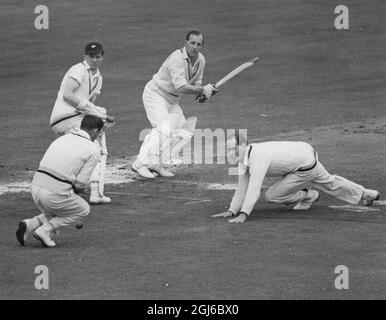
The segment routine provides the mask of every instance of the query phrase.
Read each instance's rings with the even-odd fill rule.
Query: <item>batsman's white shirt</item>
[[[91,175],[101,156],[99,147],[91,141],[87,132],[80,130],[77,132],[64,135],[55,140],[49,147],[40,163],[39,170],[44,172],[36,172],[32,184],[46,189],[55,193],[62,194],[72,192],[72,184],[83,189],[89,185]],[[67,182],[59,181],[62,180]]]
[[[178,104],[180,96],[178,89],[187,84],[200,85],[202,81],[205,64],[205,58],[200,52],[194,64],[191,63],[185,48],[184,46],[183,48],[175,50],[163,63],[156,74],[154,74],[152,79],[145,85],[154,92],[157,93],[167,99],[170,104]]]
[[[71,67],[64,76],[58,94],[50,119],[50,125],[52,126],[61,121],[78,116],[79,128],[83,115],[77,111],[75,107],[71,105],[63,99],[63,94],[66,83],[70,77],[79,83],[79,86],[76,90],[75,94],[80,100],[85,99],[90,100],[95,95],[99,95],[101,91],[103,79],[98,68],[94,76],[92,73],[90,67],[86,61],[84,61]]]

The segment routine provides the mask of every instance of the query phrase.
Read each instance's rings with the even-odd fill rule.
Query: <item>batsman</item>
[[[114,117],[108,115],[106,109],[95,105],[96,97],[101,94],[102,83],[103,79],[99,69],[103,61],[104,54],[104,50],[101,44],[97,42],[91,42],[86,45],[84,52],[84,58],[83,62],[74,65],[68,70],[63,79],[58,94],[50,119],[50,125],[54,133],[60,136],[69,133],[75,133],[79,131],[82,120],[85,115],[93,115],[102,119],[108,126],[114,124]],[[104,195],[104,186],[106,166],[107,150],[106,143],[105,132],[104,129],[95,141],[101,152],[101,157],[91,177],[90,190],[90,204],[102,204],[111,202],[110,198]]]
[[[183,47],[174,51],[164,62],[158,71],[146,85],[144,89],[142,98],[147,117],[153,129],[145,138],[138,155],[132,166],[133,170],[143,177],[152,179],[157,175],[168,177],[175,176],[172,172],[166,170],[163,165],[174,157],[192,138],[195,128],[197,118],[193,117],[186,119],[179,104],[180,98],[183,94],[204,95],[207,101],[217,90],[212,84],[202,85],[203,74],[205,65],[205,58],[200,52],[204,44],[204,36],[201,32],[194,30],[187,33]]]

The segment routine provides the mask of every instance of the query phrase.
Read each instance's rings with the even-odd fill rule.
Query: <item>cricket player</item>
[[[227,141],[227,149],[230,160],[235,160],[235,145],[239,153],[239,181],[228,211],[212,216],[216,217],[235,217],[229,220],[230,223],[243,223],[249,216],[260,196],[262,186],[265,176],[277,176],[282,178],[267,190],[265,196],[268,201],[279,204],[294,205],[293,210],[308,210],[319,199],[319,192],[309,188],[312,187],[330,194],[343,201],[356,205],[363,199],[365,205],[372,205],[374,200],[378,200],[380,193],[375,190],[367,189],[338,175],[331,175],[320,162],[316,150],[306,142],[275,141],[247,144],[245,136],[237,135]]]
[[[39,168],[33,178],[31,190],[33,201],[42,214],[30,219],[26,219],[20,222],[16,235],[20,244],[24,246],[26,240],[31,233],[46,247],[55,247],[56,245],[51,235],[57,234],[60,228],[74,224],[79,223],[81,219],[90,213],[90,205],[78,194],[82,194],[89,185],[91,175],[101,156],[99,147],[94,142],[103,129],[104,123],[102,119],[92,115],[85,115],[82,120],[80,130],[65,134],[56,139],[49,147],[40,163]]]
[[[63,79],[58,94],[50,119],[50,124],[53,131],[56,135],[61,135],[79,130],[81,122],[84,116],[88,114],[95,115],[99,117],[109,124],[114,123],[114,118],[106,114],[106,109],[95,105],[96,98],[101,92],[102,84],[103,80],[99,68],[102,63],[104,55],[104,50],[101,44],[97,42],[91,42],[86,45],[84,53],[84,61],[73,66],[68,70]],[[91,182],[90,203],[97,204],[110,203],[111,199],[103,195],[104,185],[104,176],[107,153],[107,149],[105,141],[105,133],[103,131],[96,141],[102,155],[101,161],[97,166],[92,176]]]
[[[190,141],[193,135],[197,118],[193,117],[186,120],[179,104],[180,98],[183,94],[188,94],[197,95],[202,94],[208,99],[217,91],[212,84],[202,85],[203,74],[205,65],[205,58],[200,52],[204,44],[204,36],[201,32],[193,30],[187,33],[185,40],[184,47],[176,50],[167,58],[154,76],[146,85],[143,92],[143,103],[147,117],[153,129],[145,138],[136,160],[132,165],[132,169],[140,175],[146,178],[155,178],[153,172],[160,176],[169,177],[174,175],[162,166],[170,160]]]

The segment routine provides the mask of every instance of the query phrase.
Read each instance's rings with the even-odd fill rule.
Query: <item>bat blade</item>
[[[246,69],[252,66],[256,63],[259,58],[257,57],[254,58],[242,64],[233,70],[217,82],[216,81],[215,87],[218,88],[237,75]]]

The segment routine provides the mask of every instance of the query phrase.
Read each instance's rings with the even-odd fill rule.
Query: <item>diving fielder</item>
[[[158,71],[146,85],[143,92],[143,103],[147,117],[153,129],[145,138],[136,160],[132,166],[133,170],[146,178],[155,178],[153,172],[165,177],[172,177],[172,173],[163,168],[163,164],[172,159],[191,139],[193,135],[197,119],[193,117],[186,120],[179,104],[180,97],[184,94],[190,94],[197,95],[202,94],[208,99],[217,91],[212,84],[202,85],[202,81],[205,64],[204,56],[200,52],[204,43],[204,36],[201,32],[192,30],[186,35],[184,47],[176,50],[166,59]]]
[[[319,192],[309,188],[314,187],[348,203],[356,205],[363,199],[365,205],[372,205],[373,201],[379,199],[380,193],[375,190],[367,189],[362,186],[337,175],[331,175],[320,162],[316,150],[306,142],[275,141],[247,144],[246,137],[236,135],[227,141],[228,155],[231,161],[235,160],[235,145],[239,152],[239,182],[228,211],[212,216],[216,217],[235,217],[229,220],[230,223],[243,223],[249,216],[260,196],[261,189],[265,176],[277,176],[282,178],[267,190],[265,196],[268,201],[279,204],[294,205],[293,210],[308,210],[319,199]]]
[[[98,116],[103,120],[110,124],[114,122],[114,118],[106,114],[106,109],[95,105],[96,98],[101,93],[102,83],[102,77],[99,68],[103,60],[104,50],[101,44],[96,42],[91,42],[86,45],[84,53],[84,61],[71,67],[65,75],[61,83],[60,89],[51,115],[50,122],[51,127],[55,134],[61,135],[79,130],[81,122],[84,116],[88,114]],[[103,131],[96,141],[102,155],[101,161],[98,164],[93,173],[91,181],[90,204],[97,204],[110,203],[111,199],[103,195],[105,167],[101,167],[106,165],[107,149],[105,142],[105,133]]]

